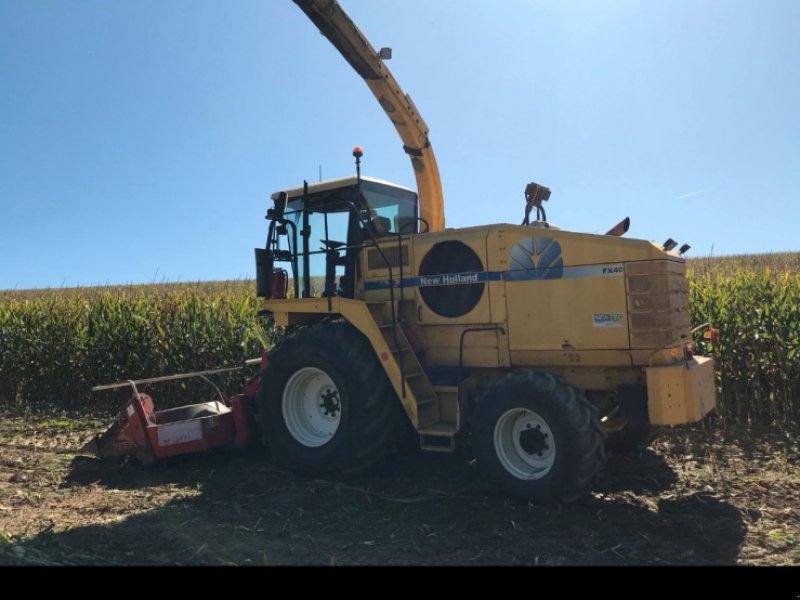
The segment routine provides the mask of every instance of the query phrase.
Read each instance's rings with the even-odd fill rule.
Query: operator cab
[[[376,244],[378,239],[418,233],[418,195],[409,189],[376,179],[353,176],[304,186],[271,195],[275,205],[267,214],[270,224],[265,248],[256,250],[258,296],[266,298],[285,298],[288,294],[290,272],[294,297],[299,298],[338,296],[354,298],[359,253],[363,247]],[[285,263],[289,269],[276,268],[275,263]]]

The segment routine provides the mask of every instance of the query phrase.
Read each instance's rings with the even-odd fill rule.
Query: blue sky
[[[319,164],[326,179],[352,174],[352,146],[365,148],[363,173],[415,188],[413,174],[395,131],[361,80],[291,1],[126,0],[0,0],[0,289],[252,277],[252,248],[264,242],[269,193],[318,179]],[[388,64],[427,122],[443,179],[448,227],[522,221],[524,184],[533,180],[553,189],[547,216],[564,229],[601,233],[627,215],[633,220],[629,236],[662,241],[668,237],[693,245],[692,255],[799,250],[800,192],[800,3],[795,1],[626,0],[550,2],[531,0],[343,0],[342,4],[376,47],[391,46],[395,56]]]

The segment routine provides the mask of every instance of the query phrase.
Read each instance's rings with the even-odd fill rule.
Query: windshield
[[[399,232],[405,234],[416,233],[418,228],[417,221],[417,197],[415,193],[372,182],[362,182],[362,200],[364,209],[372,211],[381,218],[381,222],[388,226],[386,232],[395,234]]]
[[[323,239],[333,240],[349,246],[359,245],[372,236],[363,231],[364,227],[361,220],[367,223],[373,236],[379,238],[400,233],[404,235],[416,233],[418,229],[417,208],[417,196],[414,192],[371,181],[362,181],[360,203],[356,192],[358,188],[353,185],[317,192],[309,191],[308,198],[309,209],[308,222],[308,269],[311,280],[307,289],[304,281],[300,283],[301,297],[319,296],[322,290],[321,281],[326,273],[326,261],[322,243]],[[296,224],[299,233],[303,228],[303,197],[296,197],[289,200],[285,216]],[[298,248],[298,271],[303,274],[305,258],[302,248]],[[348,202],[353,202],[360,212],[361,219],[351,219],[353,212]],[[349,230],[352,225],[359,229],[359,234]],[[341,275],[342,267],[337,267],[337,277]]]

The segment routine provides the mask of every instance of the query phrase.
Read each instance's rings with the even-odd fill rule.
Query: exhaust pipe
[[[612,236],[621,237],[629,230],[630,224],[630,219],[631,218],[627,217],[609,230],[605,235]]]

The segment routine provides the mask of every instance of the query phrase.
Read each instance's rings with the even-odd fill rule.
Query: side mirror
[[[272,220],[282,220],[288,203],[288,194],[285,192],[279,192],[277,197],[274,201],[274,208],[268,211],[268,218]]]

